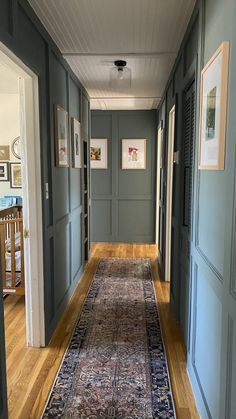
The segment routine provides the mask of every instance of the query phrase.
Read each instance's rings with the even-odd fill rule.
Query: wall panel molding
[[[211,262],[202,250],[199,245],[196,248],[199,254],[207,265],[211,270],[217,279],[222,283],[223,283],[223,277],[213,264]]]
[[[198,266],[195,262],[194,264],[194,268],[193,287],[193,299],[192,297],[193,305],[193,310],[192,308],[193,316],[192,337],[192,344],[191,359],[193,368],[195,375],[201,394],[208,416],[209,419],[213,419],[210,413],[209,407],[206,399],[200,379],[197,369],[195,356],[196,352],[196,338],[197,316],[197,305],[198,301],[197,301],[198,279]]]
[[[70,279],[71,277],[71,282],[74,282],[78,276],[79,273],[83,267],[82,250],[82,229],[83,217],[83,213],[79,207],[78,211],[72,213],[71,216],[70,229],[71,227],[70,236],[70,246],[71,250],[70,255],[71,259],[70,264],[71,270]]]
[[[108,198],[105,199],[98,199],[94,200],[93,205],[92,216],[93,232],[93,236],[98,242],[99,240],[100,242],[99,237],[105,237],[107,241],[111,240],[112,234],[113,236],[112,221],[112,210],[113,200]],[[103,222],[100,221],[103,220]]]
[[[102,196],[94,194],[93,196],[93,200],[104,200],[111,199],[119,201],[123,200],[128,201],[153,201],[153,196],[151,195],[146,196],[138,195],[132,195],[134,196],[126,195],[118,195],[120,196],[114,195],[102,195]]]
[[[93,225],[93,240],[96,241],[154,242],[155,226],[155,177],[156,129],[155,112],[151,111],[92,111],[92,138],[109,138],[108,145],[109,165],[107,170],[93,170],[91,175],[92,181]],[[121,142],[122,138],[147,138],[147,170],[121,170]],[[109,217],[106,210],[102,213],[96,212],[97,204],[108,201],[109,199],[111,203]],[[107,218],[110,217],[111,227],[111,231],[108,235]],[[147,232],[140,232],[144,222],[147,226]],[[130,227],[132,223],[136,223],[137,229]],[[101,229],[99,233],[96,229],[97,222]],[[108,194],[108,176],[111,187]],[[146,207],[151,207],[149,212]],[[142,217],[140,206],[142,206]],[[130,222],[126,224],[128,218]]]
[[[46,258],[47,262],[47,266],[50,270],[51,274],[49,278],[50,284],[49,292],[45,292],[44,299],[46,303],[45,306],[45,311],[48,312],[48,318],[50,323],[53,321],[55,313],[55,299],[54,278],[55,274],[54,263],[54,234],[49,240],[47,244],[48,244],[47,254]]]
[[[193,278],[192,301],[194,302],[193,307],[193,314],[191,336],[192,345],[191,356],[191,362],[195,376],[209,419],[214,419],[218,407],[218,403],[220,392],[220,385],[221,369],[218,361],[215,368],[216,379],[215,383],[210,386],[209,381],[212,376],[214,359],[219,360],[222,355],[221,338],[222,308],[222,304],[220,300],[220,293],[216,293],[212,288],[211,284],[208,281],[208,285],[204,290],[204,285],[206,282],[205,276],[206,272],[201,268],[201,274],[198,266],[196,262],[194,265]],[[212,333],[211,337],[207,342],[202,338],[208,335]],[[203,372],[207,370],[207,366],[209,367],[207,374]],[[202,322],[203,316],[205,320],[204,325]]]
[[[226,399],[225,408],[225,418],[231,418],[231,405],[232,389],[232,385],[233,357],[233,341],[234,329],[234,325],[232,317],[228,314],[228,330],[227,337],[228,335],[227,342],[227,354],[226,358],[227,366],[227,371],[225,393],[225,401]]]
[[[69,224],[70,220],[70,215],[68,212],[67,214],[61,217],[57,220],[56,221],[54,227],[55,225],[55,230],[56,232],[60,231],[61,228],[65,226],[63,225]]]
[[[196,186],[196,200],[195,221],[194,225],[195,231],[195,247],[199,254],[220,282],[223,283],[223,276],[217,269],[205,253],[201,248],[199,242],[199,212],[200,204],[199,200],[200,194],[200,172],[201,171],[197,170],[196,183],[195,188]]]
[[[192,284],[193,284],[192,293],[193,293],[192,300],[193,301],[192,308],[193,317],[192,328],[192,349],[191,356],[192,364],[195,365],[195,361],[196,341],[196,321],[197,305],[197,301],[196,297],[197,293],[197,286],[198,270],[198,266],[196,262],[194,264],[193,277],[193,279]]]
[[[236,252],[236,166],[235,164],[234,171],[234,195],[233,210],[233,214],[232,227],[233,225],[232,232],[232,246],[230,268],[230,292],[234,299],[236,300],[236,256],[235,258]],[[235,152],[236,154],[236,149]]]
[[[81,213],[83,210],[83,206],[81,205],[74,207],[71,211],[70,217],[74,215],[73,214],[77,212]]]
[[[60,224],[60,229],[57,229],[55,236],[54,254],[55,264],[54,289],[55,287],[55,309],[57,310],[62,304],[64,299],[70,288],[71,282],[70,271],[71,257],[70,259],[71,250],[70,246],[71,242],[70,232],[71,233],[70,223],[65,222]]]

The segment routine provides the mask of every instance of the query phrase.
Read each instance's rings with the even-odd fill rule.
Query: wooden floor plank
[[[7,357],[9,419],[39,419],[42,412],[69,341],[89,288],[94,273],[100,257],[147,257],[152,259],[152,270],[154,285],[158,302],[158,307],[167,354],[173,391],[178,419],[195,419],[199,418],[186,370],[186,353],[180,329],[171,312],[169,301],[169,284],[161,282],[156,263],[156,246],[145,244],[93,244],[93,253],[85,272],[65,313],[54,334],[49,346],[41,349],[27,348],[25,344],[25,316],[24,297],[18,296],[10,296],[5,299],[4,304],[6,337]]]

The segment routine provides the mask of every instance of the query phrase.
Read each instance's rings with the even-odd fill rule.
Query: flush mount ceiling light
[[[131,71],[130,69],[126,67],[127,63],[126,61],[122,60],[118,60],[114,61],[114,66],[110,71],[110,86],[114,88],[130,88],[131,86]]]

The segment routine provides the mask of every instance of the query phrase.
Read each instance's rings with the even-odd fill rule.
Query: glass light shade
[[[124,67],[121,69],[115,67],[110,70],[110,87],[118,89],[126,89],[131,87],[131,71],[129,68],[125,67]]]

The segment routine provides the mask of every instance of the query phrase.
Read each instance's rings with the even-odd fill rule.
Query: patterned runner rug
[[[174,405],[171,390],[166,357],[160,327],[152,282],[150,261],[146,259],[101,259],[82,311],[52,390],[42,418],[102,419],[157,419],[175,418]]]

